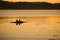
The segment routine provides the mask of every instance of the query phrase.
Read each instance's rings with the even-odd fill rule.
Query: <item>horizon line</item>
[[[12,2],[12,3],[16,3],[16,2],[39,3],[39,1],[35,1],[35,2],[32,1],[30,2],[29,1],[16,1],[16,2],[13,2],[13,1],[5,1],[5,2]],[[51,3],[51,4],[54,4],[57,3],[57,2],[53,3],[52,2],[41,1],[41,2]],[[2,1],[3,1],[3,0]],[[59,2],[58,2],[59,3]]]

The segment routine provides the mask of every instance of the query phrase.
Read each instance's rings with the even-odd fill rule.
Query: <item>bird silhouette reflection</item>
[[[10,22],[12,23],[16,23],[16,25],[21,25],[19,24],[25,23],[19,19],[19,20],[14,21],[16,22]]]

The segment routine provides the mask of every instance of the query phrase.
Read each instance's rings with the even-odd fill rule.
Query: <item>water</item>
[[[21,16],[54,16],[52,15],[56,16],[56,15],[60,16],[60,10],[0,10],[0,16],[4,17],[2,16],[7,17],[5,16],[9,17],[14,16],[12,17]]]
[[[60,39],[60,12],[59,14],[60,10],[1,10],[0,17],[0,40],[60,40],[59,37]],[[9,23],[12,22],[16,21],[16,19],[21,19],[19,20],[26,22],[19,25],[14,24],[16,23]],[[30,13],[31,13],[31,14],[30,15]],[[35,14],[34,15],[34,13],[35,13]]]

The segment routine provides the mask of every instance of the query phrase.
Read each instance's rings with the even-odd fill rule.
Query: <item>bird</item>
[[[24,22],[19,19],[19,20],[14,21],[16,22],[10,22],[12,23],[16,23],[16,25],[20,25],[21,24],[26,22]]]

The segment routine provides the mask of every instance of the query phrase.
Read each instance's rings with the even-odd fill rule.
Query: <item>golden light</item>
[[[38,1],[43,2],[41,1],[45,2],[56,3],[60,3],[60,0],[5,0],[3,1],[15,2],[20,2],[18,1],[25,2],[40,2]]]

